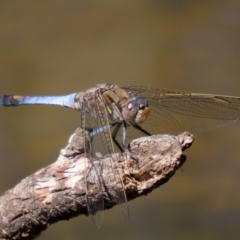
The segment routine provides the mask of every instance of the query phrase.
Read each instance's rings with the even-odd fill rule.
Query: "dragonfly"
[[[91,160],[89,171],[86,175],[86,199],[88,211],[94,224],[100,228],[104,206],[104,202],[103,189],[101,175],[94,163],[94,155],[99,150],[101,154],[109,154],[111,160],[110,169],[113,177],[112,181],[114,185],[111,190],[116,204],[120,206],[124,216],[128,218],[129,212],[124,184],[116,164],[121,161],[121,157],[116,157],[114,145],[122,151],[127,150],[127,142],[128,138],[136,138],[142,135],[150,135],[162,133],[176,133],[182,131],[205,131],[232,123],[236,121],[240,118],[240,97],[209,94],[193,93],[169,89],[162,89],[139,86],[118,86],[114,84],[100,84],[95,87],[89,89],[84,92],[78,92],[63,96],[30,96],[4,95],[0,95],[0,105],[5,106],[36,105],[34,104],[59,105],[79,111],[81,115],[81,129],[91,129],[89,134],[84,134],[90,136],[90,146],[85,148],[85,152]],[[100,151],[97,147],[100,141]],[[93,188],[92,182],[96,183]]]

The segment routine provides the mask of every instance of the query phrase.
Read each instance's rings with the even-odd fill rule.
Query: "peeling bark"
[[[40,170],[24,179],[12,189],[5,192],[0,198],[0,239],[34,239],[51,224],[61,220],[67,220],[81,214],[88,215],[86,203],[85,190],[85,162],[87,161],[82,153],[82,149],[83,143],[81,138],[77,136],[78,129],[75,134],[71,136],[69,143],[61,152],[56,162]],[[127,195],[128,201],[143,195],[145,195],[166,182],[172,177],[177,169],[185,162],[186,158],[183,154],[182,151],[190,147],[194,139],[190,133],[185,132],[177,136],[165,135],[157,135],[149,137],[143,137],[132,141],[129,146],[129,150],[136,159],[132,159],[128,152],[122,152],[121,161],[117,163],[121,174]],[[101,167],[102,175],[104,182],[105,189],[104,194],[104,208],[109,209],[116,205],[111,195],[111,191],[107,191],[113,184],[109,179],[109,156],[100,156],[94,160],[95,165]],[[120,153],[117,153],[118,158]]]

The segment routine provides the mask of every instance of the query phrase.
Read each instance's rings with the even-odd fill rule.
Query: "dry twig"
[[[70,139],[70,144],[62,150],[56,162],[40,170],[24,179],[12,189],[5,192],[0,198],[0,239],[34,239],[44,230],[50,225],[60,220],[67,220],[78,215],[83,214],[88,215],[87,211],[85,195],[84,173],[85,173],[84,157],[81,151],[81,142],[73,135]],[[177,169],[184,163],[186,158],[181,152],[189,147],[193,141],[193,137],[189,132],[185,132],[177,136],[165,135],[159,135],[148,137],[143,137],[132,141],[128,149],[133,153],[137,160],[132,159],[128,153],[123,153],[123,161],[119,162],[118,164],[125,187],[128,200],[131,200],[140,196],[145,195],[166,182],[172,177]],[[102,177],[107,190],[111,184],[108,180],[108,172],[109,156],[104,156],[94,162],[102,168]],[[104,195],[105,209],[109,209],[116,205],[109,191],[105,191]]]

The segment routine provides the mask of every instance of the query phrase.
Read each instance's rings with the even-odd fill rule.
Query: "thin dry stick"
[[[85,171],[84,157],[82,153],[82,139],[79,135],[79,129],[71,137],[68,144],[61,152],[56,162],[40,170],[24,179],[12,189],[4,193],[0,198],[0,239],[34,239],[51,224],[61,220],[67,220],[81,214],[88,215],[86,205],[84,177]],[[131,200],[140,196],[145,195],[166,182],[172,177],[177,169],[185,162],[186,158],[183,154],[182,151],[191,146],[194,139],[190,133],[185,132],[177,136],[165,135],[159,135],[148,137],[143,137],[132,141],[129,147],[130,152],[137,158],[134,161],[128,153],[123,153],[122,161],[118,163],[124,184],[128,200]],[[105,209],[109,209],[116,205],[109,189],[113,187],[113,183],[108,181],[111,177],[111,172],[109,172],[109,156],[105,156],[95,159],[96,166],[101,169],[105,188],[104,195]]]

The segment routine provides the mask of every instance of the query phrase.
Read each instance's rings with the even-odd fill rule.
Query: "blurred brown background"
[[[201,1],[177,0],[153,0],[111,1],[101,0],[57,1],[0,1],[0,93],[37,95],[54,95],[82,91],[99,83],[106,82],[120,84],[142,85],[163,88],[173,88],[187,91],[231,95],[240,95],[240,0]],[[181,170],[169,182],[146,197],[140,198],[129,203],[131,217],[129,222],[125,221],[118,208],[106,211],[102,226],[98,231],[87,217],[82,216],[50,226],[38,239],[185,239],[240,239],[240,233],[240,143],[240,125],[237,123],[227,127],[194,135],[197,139],[191,149],[186,152],[188,160]],[[63,108],[42,106],[31,106],[16,108],[0,108],[0,187],[1,193],[12,187],[25,177],[55,160],[61,148],[66,145],[68,138],[79,124],[79,113]]]

